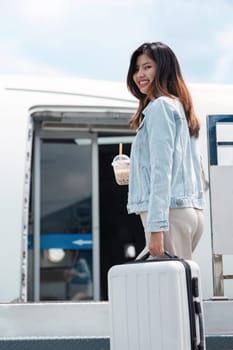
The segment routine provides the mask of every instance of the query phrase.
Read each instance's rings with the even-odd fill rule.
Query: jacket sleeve
[[[149,148],[150,168],[150,190],[147,223],[147,228],[148,232],[168,231],[169,227],[169,211],[171,191],[171,187],[173,160],[174,145],[176,130],[174,111],[169,102],[159,98],[152,103],[147,116],[147,127]]]

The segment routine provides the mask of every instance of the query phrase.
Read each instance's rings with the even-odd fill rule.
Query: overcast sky
[[[124,81],[132,51],[142,43],[148,41],[161,41],[167,43],[175,52],[180,62],[185,80],[189,82],[228,83],[233,83],[233,0],[79,0],[0,0],[0,73],[21,73],[59,76],[61,75],[108,80]]]

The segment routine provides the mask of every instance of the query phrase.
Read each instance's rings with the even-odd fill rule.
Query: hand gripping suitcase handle
[[[143,261],[147,260],[150,256],[150,252],[148,250],[148,252],[144,254],[141,258],[135,260],[139,261]],[[173,255],[172,256],[169,252],[165,251],[164,252],[164,256],[170,258],[178,258],[177,256]],[[161,257],[153,257],[154,260],[161,259]]]

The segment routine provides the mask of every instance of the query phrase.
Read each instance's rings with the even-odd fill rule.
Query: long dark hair
[[[200,128],[200,123],[194,111],[191,97],[187,87],[182,76],[179,63],[173,51],[166,45],[160,42],[155,42],[153,43],[145,43],[135,50],[131,57],[130,64],[127,76],[127,85],[129,90],[139,101],[139,105],[135,114],[130,121],[130,127],[137,129],[143,117],[142,111],[149,102],[150,96],[154,98],[161,95],[179,99],[183,105],[189,129],[190,136],[198,137]],[[134,74],[136,70],[137,59],[141,54],[145,54],[153,60],[156,64],[156,71],[154,80],[147,95],[141,93],[133,79]]]

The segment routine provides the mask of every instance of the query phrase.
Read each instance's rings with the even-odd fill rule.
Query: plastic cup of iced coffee
[[[116,181],[118,185],[128,185],[129,179],[129,178],[130,158],[127,155],[123,154],[118,154],[113,160],[112,164],[114,171]]]

